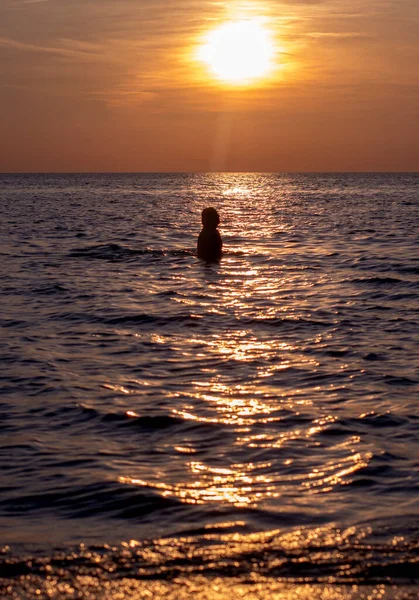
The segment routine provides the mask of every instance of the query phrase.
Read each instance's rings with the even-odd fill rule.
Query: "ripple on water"
[[[6,542],[23,543],[22,551],[4,553],[6,573],[17,582],[23,575],[43,589],[46,573],[72,581],[83,574],[110,583],[110,575],[162,580],[185,575],[279,580],[396,583],[414,579],[417,565],[418,420],[415,413],[418,388],[418,261],[417,176],[357,175],[145,175],[4,176],[9,201],[0,203],[6,262],[0,280],[6,301],[2,314],[0,438],[2,489],[0,524],[5,524]],[[226,252],[220,265],[205,265],[193,256],[201,209],[212,204],[220,210]],[[42,550],[39,564],[25,549],[30,540]],[[69,547],[83,541],[87,546],[53,555],[52,546]],[[139,538],[131,548],[120,541]]]

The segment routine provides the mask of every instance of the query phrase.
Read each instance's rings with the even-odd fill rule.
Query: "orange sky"
[[[0,0],[0,172],[100,171],[419,171],[419,0],[269,0],[261,2],[186,0]],[[273,35],[278,51],[275,68],[270,77],[245,87],[226,86],[213,78],[203,64],[196,61],[196,50],[206,32],[227,20],[261,17]]]

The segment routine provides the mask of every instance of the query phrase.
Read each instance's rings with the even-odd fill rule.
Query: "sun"
[[[198,58],[206,63],[213,75],[218,79],[228,84],[243,85],[266,76],[272,68],[274,47],[270,34],[258,20],[240,20],[226,23],[208,33],[205,41],[198,51]]]

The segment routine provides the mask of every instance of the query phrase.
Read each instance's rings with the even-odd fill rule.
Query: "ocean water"
[[[1,293],[0,328],[0,529],[2,588],[5,598],[135,598],[125,582],[154,586],[202,577],[228,587],[231,581],[255,585],[319,585],[315,597],[328,597],[325,585],[339,584],[348,598],[364,585],[379,586],[378,598],[403,585],[411,586],[403,597],[418,597],[419,574],[419,178],[417,174],[84,174],[76,175],[0,175]],[[214,205],[220,212],[225,255],[219,264],[205,264],[194,256],[202,208]]]

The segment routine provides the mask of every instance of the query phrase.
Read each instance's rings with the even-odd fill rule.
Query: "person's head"
[[[205,228],[216,229],[220,222],[220,218],[218,213],[216,209],[212,207],[208,207],[210,208],[205,208],[202,212],[202,223]]]

